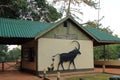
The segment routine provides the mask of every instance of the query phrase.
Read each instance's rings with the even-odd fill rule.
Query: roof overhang
[[[4,44],[15,45],[21,45],[32,40],[34,40],[34,38],[23,38],[11,37],[13,38],[9,37],[11,38],[7,37],[0,37],[0,44]]]
[[[97,42],[99,41],[94,41],[93,44],[95,46],[107,45],[114,44],[120,44],[120,42],[107,41],[101,41]]]
[[[73,23],[77,25],[78,29],[82,30],[86,36],[87,36],[93,41],[93,45],[95,46],[109,44],[118,44],[120,43],[120,39],[119,38],[117,39],[116,37],[116,40],[113,36],[114,39],[108,39],[108,40],[104,38],[105,39],[103,39],[96,37],[95,33],[96,34],[97,33],[91,32],[90,32],[89,28],[87,31],[87,28],[85,28],[80,24],[71,16],[68,16],[64,18],[57,22],[52,24],[44,23],[45,24],[38,22],[23,21],[19,20],[15,21],[17,20],[13,20],[12,19],[12,24],[8,24],[9,23],[11,23],[11,20],[9,19],[5,19],[6,21],[7,22],[3,24],[7,24],[7,27],[8,32],[7,30],[6,32],[6,27],[4,30],[5,33],[4,34],[2,28],[3,30],[4,26],[2,25],[0,26],[2,26],[0,34],[3,35],[0,38],[0,44],[22,44],[31,40],[34,40],[40,38],[45,34],[56,27],[62,23],[67,20],[71,20]],[[13,27],[13,26],[16,28],[11,29],[11,26]],[[4,22],[4,19],[2,19],[0,20]],[[6,35],[7,35],[9,34],[9,36],[6,37]],[[16,24],[20,23],[19,24],[19,26]],[[10,31],[11,33],[10,35],[9,33]],[[24,24],[25,22],[26,24],[26,25]],[[11,30],[9,31],[10,28]],[[17,32],[20,31],[22,32]],[[10,36],[13,35],[15,36]],[[19,29],[17,28],[19,27]],[[97,36],[99,36],[98,34]],[[28,27],[25,27],[26,26]],[[25,30],[26,29],[28,30]]]

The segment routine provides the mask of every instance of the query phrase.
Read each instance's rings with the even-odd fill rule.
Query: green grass
[[[81,77],[82,79],[83,80],[109,80],[109,77],[113,75],[100,73],[98,74],[89,74],[77,76],[73,76],[69,78],[64,79],[67,80],[80,80]]]

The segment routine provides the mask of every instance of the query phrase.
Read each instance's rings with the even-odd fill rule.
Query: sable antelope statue
[[[54,57],[58,55],[59,55],[59,61],[58,65],[57,70],[59,70],[59,66],[61,65],[64,71],[64,68],[63,63],[65,62],[69,62],[69,66],[68,69],[70,69],[71,62],[73,65],[75,70],[76,68],[74,61],[74,60],[78,54],[81,54],[80,50],[79,52],[80,48],[80,45],[78,41],[72,41],[72,43],[75,42],[78,44],[78,48],[75,47],[75,49],[67,53],[65,53],[57,54],[52,57]]]

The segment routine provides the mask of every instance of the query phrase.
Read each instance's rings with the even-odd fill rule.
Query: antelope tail
[[[58,54],[51,56],[53,57],[57,57],[55,56],[59,55],[59,52]]]

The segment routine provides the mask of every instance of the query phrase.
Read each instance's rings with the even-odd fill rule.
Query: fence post
[[[60,72],[57,72],[57,80],[60,80]]]
[[[4,62],[2,62],[2,71],[4,71]]]
[[[103,63],[102,67],[103,69],[103,74],[105,71],[105,65]]]
[[[3,57],[5,56],[1,57],[2,61],[2,71],[4,71],[4,69],[5,57]]]

